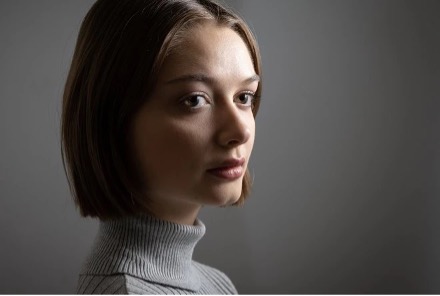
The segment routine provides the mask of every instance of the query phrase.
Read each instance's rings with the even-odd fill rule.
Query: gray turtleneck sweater
[[[205,225],[198,219],[194,225],[182,225],[164,221],[145,215],[140,216],[100,222],[98,233],[91,252],[86,261],[80,274],[77,291],[80,294],[237,294],[235,287],[227,276],[220,271],[192,260],[193,251],[195,246],[205,233]]]

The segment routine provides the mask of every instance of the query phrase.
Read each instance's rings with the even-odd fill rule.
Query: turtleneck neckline
[[[105,274],[125,273],[152,282],[194,291],[198,291],[201,285],[200,279],[193,263],[192,257],[194,249],[197,243],[205,234],[205,225],[197,218],[194,225],[185,225],[162,220],[143,214],[143,215],[128,217],[116,220],[100,221],[98,233],[94,243],[93,252],[89,257],[84,267],[88,273]]]

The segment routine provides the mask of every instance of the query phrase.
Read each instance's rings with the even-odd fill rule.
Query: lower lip
[[[219,178],[227,180],[233,180],[237,179],[241,177],[243,173],[243,167],[241,166],[237,166],[235,167],[221,168],[208,170],[209,173]]]

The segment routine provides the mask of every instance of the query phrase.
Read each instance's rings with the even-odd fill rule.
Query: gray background
[[[218,209],[207,208],[200,214],[209,231],[196,249],[196,258],[221,269],[229,275],[241,293],[440,293],[440,115],[440,1],[288,1],[239,0],[230,2],[248,21],[256,33],[262,50],[264,69],[264,93],[262,106],[257,119],[257,138],[251,166],[255,179],[254,192],[244,208]],[[74,293],[79,269],[97,230],[97,221],[80,218],[70,198],[61,162],[59,143],[59,122],[62,91],[81,20],[93,2],[72,0],[1,0],[0,10],[0,293]]]

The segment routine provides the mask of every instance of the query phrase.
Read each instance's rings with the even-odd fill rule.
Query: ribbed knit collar
[[[153,282],[184,289],[198,291],[201,285],[200,279],[193,265],[192,257],[194,248],[197,243],[203,236],[205,232],[205,225],[198,219],[194,225],[183,225],[157,219],[147,215],[100,222],[98,234],[94,243],[93,252],[85,265],[84,273],[93,274],[102,274],[125,273]]]

